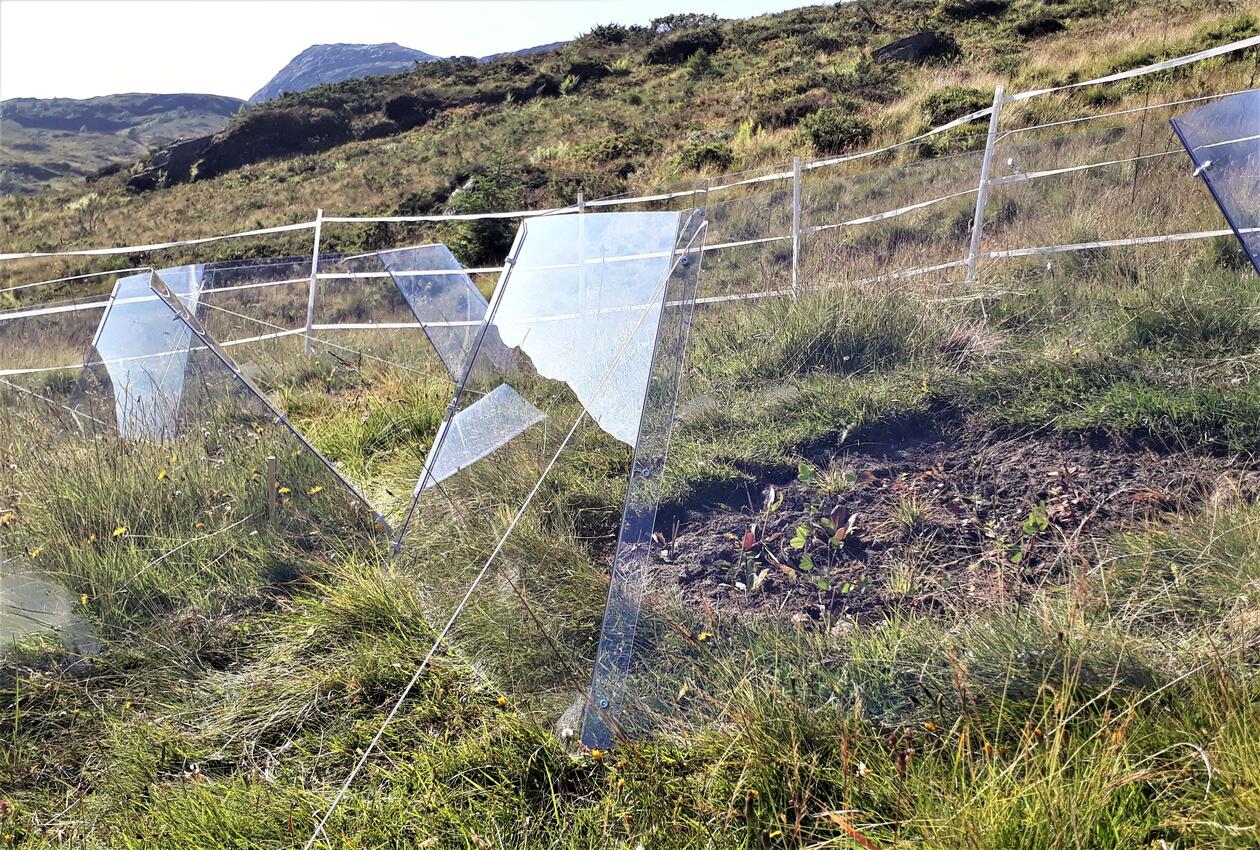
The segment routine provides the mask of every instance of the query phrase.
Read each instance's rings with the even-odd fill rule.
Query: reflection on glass
[[[672,262],[679,218],[678,212],[632,212],[543,217],[528,221],[517,259],[496,302],[490,329],[506,347],[519,349],[539,375],[566,383],[592,417],[608,434],[630,445],[634,445],[661,307],[660,289]]]
[[[433,244],[383,252],[378,255],[444,364],[457,382],[462,377],[467,359],[472,350],[488,303],[446,245]]]
[[[103,368],[112,387],[118,432],[121,436],[166,439],[175,437],[180,401],[182,397],[191,335],[187,328],[149,289],[150,272],[119,279],[111,303],[98,328],[88,369]],[[192,286],[197,277],[192,267],[183,267],[176,281],[185,288]]]
[[[431,458],[426,464],[426,474],[423,479],[423,487],[433,486],[486,456],[544,418],[544,414],[507,384],[501,384],[491,392],[457,414],[440,428],[434,439],[434,447],[443,446],[439,458]]]
[[[1260,272],[1260,142],[1260,88],[1217,100],[1173,119],[1172,124],[1216,201],[1256,268]]]

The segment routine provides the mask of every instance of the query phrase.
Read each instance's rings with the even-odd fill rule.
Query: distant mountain
[[[506,57],[515,57],[526,56],[550,52],[558,49],[569,43],[568,41],[559,41],[550,43],[508,52],[497,53],[486,56],[480,58],[479,61],[483,63]]]
[[[206,135],[223,129],[244,102],[237,98],[203,94],[155,94],[131,93],[83,99],[53,98],[16,98],[0,101],[0,193],[31,192],[49,188],[68,188],[106,166],[133,161],[145,155],[149,150],[180,138]]]
[[[302,51],[249,99],[248,103],[252,105],[276,98],[286,93],[296,93],[320,85],[364,77],[398,73],[412,68],[416,62],[427,62],[440,57],[394,43],[378,44],[316,44]]]

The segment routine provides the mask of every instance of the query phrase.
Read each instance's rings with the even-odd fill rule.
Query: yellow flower
[[[95,533],[91,533],[86,540],[90,544],[97,542],[97,536]]]
[[[604,754],[602,750],[597,749],[593,749],[590,753],[592,760],[596,762],[600,762],[603,760]]]
[[[296,458],[302,454],[301,449],[296,449],[291,452],[291,457]]]
[[[112,536],[114,538],[120,538],[124,536],[128,533],[128,529],[123,526],[119,526],[114,529]]]
[[[497,703],[500,708],[503,708],[507,706],[507,699],[503,696],[499,696],[497,699]]]
[[[90,597],[86,594],[81,594],[80,601],[82,606],[87,606]]]
[[[713,637],[712,633],[708,631],[702,631],[697,634],[697,641],[702,643],[709,639]]]
[[[289,494],[291,491],[289,487],[281,485],[277,487],[277,492],[282,495]]]
[[[923,729],[929,732],[935,732],[939,729],[936,724],[930,721],[923,723]]]
[[[37,558],[44,550],[45,547],[40,546],[33,549],[29,551],[29,557],[33,559]]]
[[[319,485],[314,485],[308,489],[308,495],[314,495],[322,491],[323,487]]]
[[[157,476],[157,480],[163,480],[167,478],[168,474],[167,470],[163,468],[158,471]]]
[[[13,523],[16,519],[16,514],[12,512],[7,512],[0,515],[0,526],[4,526]]]
[[[128,700],[124,702],[123,709],[125,711],[129,711],[132,707],[132,701]]]

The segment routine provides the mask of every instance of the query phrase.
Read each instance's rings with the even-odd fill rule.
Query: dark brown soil
[[[1016,600],[1040,582],[1064,578],[1074,566],[1087,566],[1097,555],[1096,543],[1118,530],[1241,493],[1260,492],[1260,473],[1222,457],[1157,453],[1063,439],[1024,437],[1008,441],[936,436],[840,447],[811,477],[762,482],[724,500],[686,506],[658,544],[651,568],[656,589],[711,608],[781,616],[805,624],[849,615],[863,621],[885,616],[890,608],[938,606],[976,600]]]

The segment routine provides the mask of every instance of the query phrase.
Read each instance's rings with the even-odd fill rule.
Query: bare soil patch
[[[848,617],[863,621],[879,619],[897,607],[936,607],[973,601],[1017,601],[1040,582],[1060,580],[1097,557],[1097,542],[1117,532],[1217,501],[1260,493],[1260,470],[1234,459],[1193,454],[1166,454],[1083,440],[1023,436],[1011,440],[937,434],[842,446],[824,454],[821,463],[804,466],[797,478],[770,478],[736,492],[699,499],[678,509],[653,558],[651,583],[659,591],[719,610],[790,618],[805,625]]]

